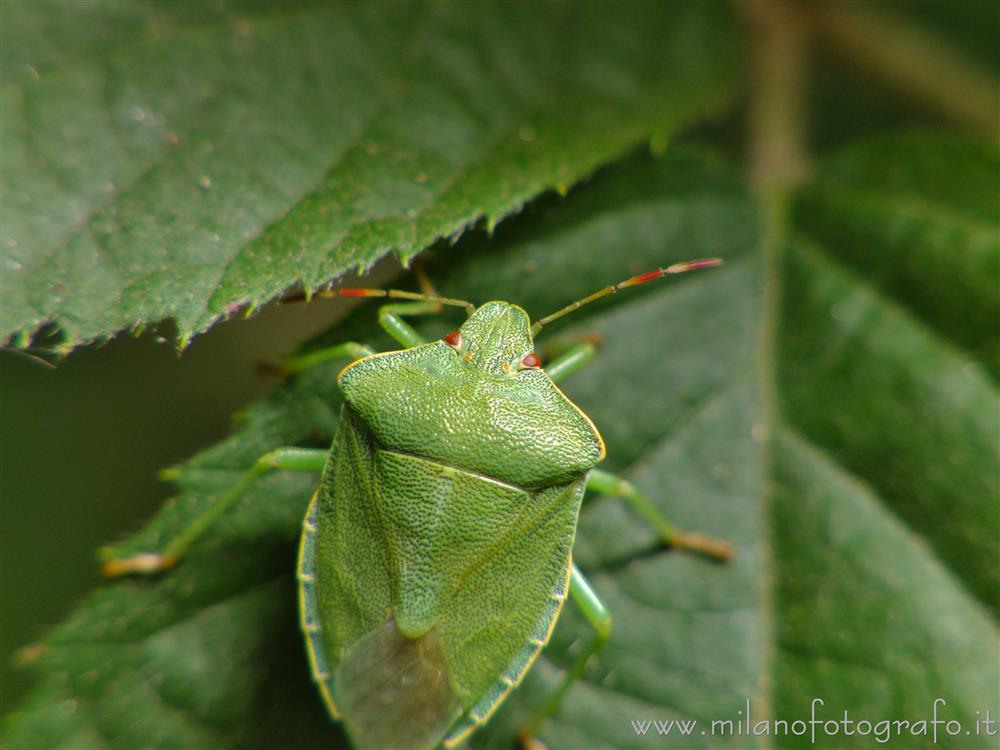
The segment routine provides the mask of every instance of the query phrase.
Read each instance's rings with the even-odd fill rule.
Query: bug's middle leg
[[[597,469],[592,469],[587,480],[587,489],[602,494],[618,497],[625,501],[633,508],[655,529],[666,544],[677,549],[694,552],[719,560],[730,560],[733,555],[732,545],[727,541],[695,532],[682,531],[661,513],[646,496],[641,493],[632,483],[614,474]]]
[[[729,542],[696,532],[686,532],[679,529],[668,519],[633,485],[622,477],[594,468],[588,478],[587,489],[599,493],[621,498],[637,511],[655,529],[666,544],[673,547],[698,553],[715,559],[728,560],[733,556],[733,548]],[[559,382],[588,364],[596,354],[596,344],[592,341],[581,341],[545,367],[545,372],[553,382]]]
[[[612,618],[607,608],[576,565],[572,564],[570,584],[570,596],[589,622],[594,631],[594,635],[570,669],[564,673],[559,683],[543,705],[533,713],[518,732],[521,745],[526,750],[534,750],[545,746],[533,737],[542,721],[558,712],[565,695],[574,682],[581,678],[588,662],[595,654],[603,648],[610,638],[612,627]]]
[[[321,471],[329,452],[325,450],[288,447],[275,449],[261,456],[228,491],[212,503],[176,536],[159,552],[145,552],[123,557],[116,548],[101,548],[100,553],[103,562],[102,573],[109,578],[135,574],[150,575],[169,569],[180,559],[195,541],[263,475],[276,470]]]

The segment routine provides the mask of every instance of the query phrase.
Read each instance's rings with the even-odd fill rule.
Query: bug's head
[[[488,374],[503,376],[514,374],[523,369],[541,369],[540,359],[534,353],[530,318],[522,308],[502,301],[492,301],[478,307],[459,330],[445,337],[445,342],[454,348],[467,362]]]

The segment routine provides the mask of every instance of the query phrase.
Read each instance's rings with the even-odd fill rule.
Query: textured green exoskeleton
[[[726,559],[731,551],[726,543],[676,529],[629,482],[593,468],[604,456],[604,444],[594,424],[554,384],[592,358],[595,346],[581,343],[543,371],[532,340],[543,325],[609,293],[670,274],[720,263],[712,258],[655,270],[606,288],[532,324],[524,310],[506,302],[489,302],[477,308],[462,301],[398,291],[339,290],[341,296],[378,296],[417,300],[382,306],[379,321],[406,349],[379,354],[353,341],[290,361],[292,373],[331,359],[353,358],[337,379],[344,398],[339,428],[329,452],[284,448],[261,457],[247,475],[158,554],[145,553],[121,559],[112,550],[104,571],[110,575],[157,572],[169,567],[264,472],[275,469],[322,470],[322,484],[309,505],[301,539],[298,566],[300,610],[311,668],[330,715],[342,721],[357,748],[426,748],[455,746],[485,721],[519,682],[546,644],[568,594],[575,600],[595,629],[595,637],[547,701],[529,719],[521,732],[526,744],[544,718],[555,713],[565,692],[610,635],[610,615],[572,561],[571,553],[581,501],[586,488],[625,499],[654,526],[666,543]],[[429,344],[401,317],[438,311],[442,304],[465,305],[471,314],[462,328]]]
[[[433,746],[443,735],[450,746],[485,719],[519,681],[546,642],[569,588],[570,554],[587,472],[605,455],[602,440],[590,420],[560,392],[541,369],[517,369],[517,364],[533,350],[529,318],[522,309],[499,301],[480,306],[460,330],[460,348],[440,341],[401,351],[372,355],[349,366],[338,377],[345,400],[341,424],[303,533],[300,572],[303,615],[314,671],[332,715],[341,716],[358,745],[398,746],[405,731],[415,746]]]

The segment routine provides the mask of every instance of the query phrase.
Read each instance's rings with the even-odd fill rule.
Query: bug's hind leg
[[[589,622],[594,631],[594,635],[571,668],[562,677],[558,685],[541,707],[535,711],[518,732],[519,739],[524,750],[539,750],[546,747],[534,737],[541,722],[557,713],[565,695],[574,682],[581,678],[587,664],[592,657],[603,648],[610,638],[612,627],[612,618],[607,608],[578,568],[573,563],[570,584],[570,596]]]
[[[228,509],[232,506],[253,483],[264,474],[277,470],[321,471],[329,453],[325,450],[296,448],[278,448],[263,455],[254,464],[226,493],[212,503],[176,536],[159,552],[145,552],[124,556],[119,548],[105,547],[98,551],[102,562],[102,573],[109,578],[133,574],[149,575],[161,572],[173,566],[199,537]]]
[[[679,529],[658,510],[649,499],[628,481],[616,475],[597,469],[592,469],[588,478],[587,489],[602,494],[620,497],[632,507],[655,529],[666,544],[677,549],[693,552],[718,560],[730,560],[733,555],[733,547],[729,542],[696,532],[686,532]]]

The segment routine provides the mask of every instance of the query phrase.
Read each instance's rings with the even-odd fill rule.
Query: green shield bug
[[[300,542],[298,574],[301,623],[312,673],[330,715],[341,722],[358,748],[453,748],[484,723],[522,679],[548,641],[566,597],[573,598],[595,630],[593,638],[547,700],[530,717],[521,731],[526,746],[542,720],[558,711],[562,697],[610,635],[611,616],[571,559],[580,505],[586,489],[622,498],[635,508],[669,545],[725,559],[732,555],[728,543],[677,529],[627,481],[594,468],[606,453],[601,436],[589,418],[555,385],[595,355],[593,343],[581,342],[543,369],[533,339],[545,325],[615,291],[672,274],[721,264],[718,259],[703,259],[656,269],[602,289],[532,323],[524,309],[498,300],[476,307],[462,300],[394,290],[340,289],[326,295],[401,299],[380,308],[379,322],[405,349],[381,353],[352,341],[290,361],[287,369],[296,372],[337,357],[354,359],[337,377],[344,400],[340,425],[329,452],[285,447],[262,456],[241,480],[160,552],[106,560],[105,574],[154,573],[170,567],[261,474],[276,469],[322,470],[321,484],[308,507]],[[403,318],[440,311],[443,305],[466,307],[468,320],[441,340],[427,342]]]

